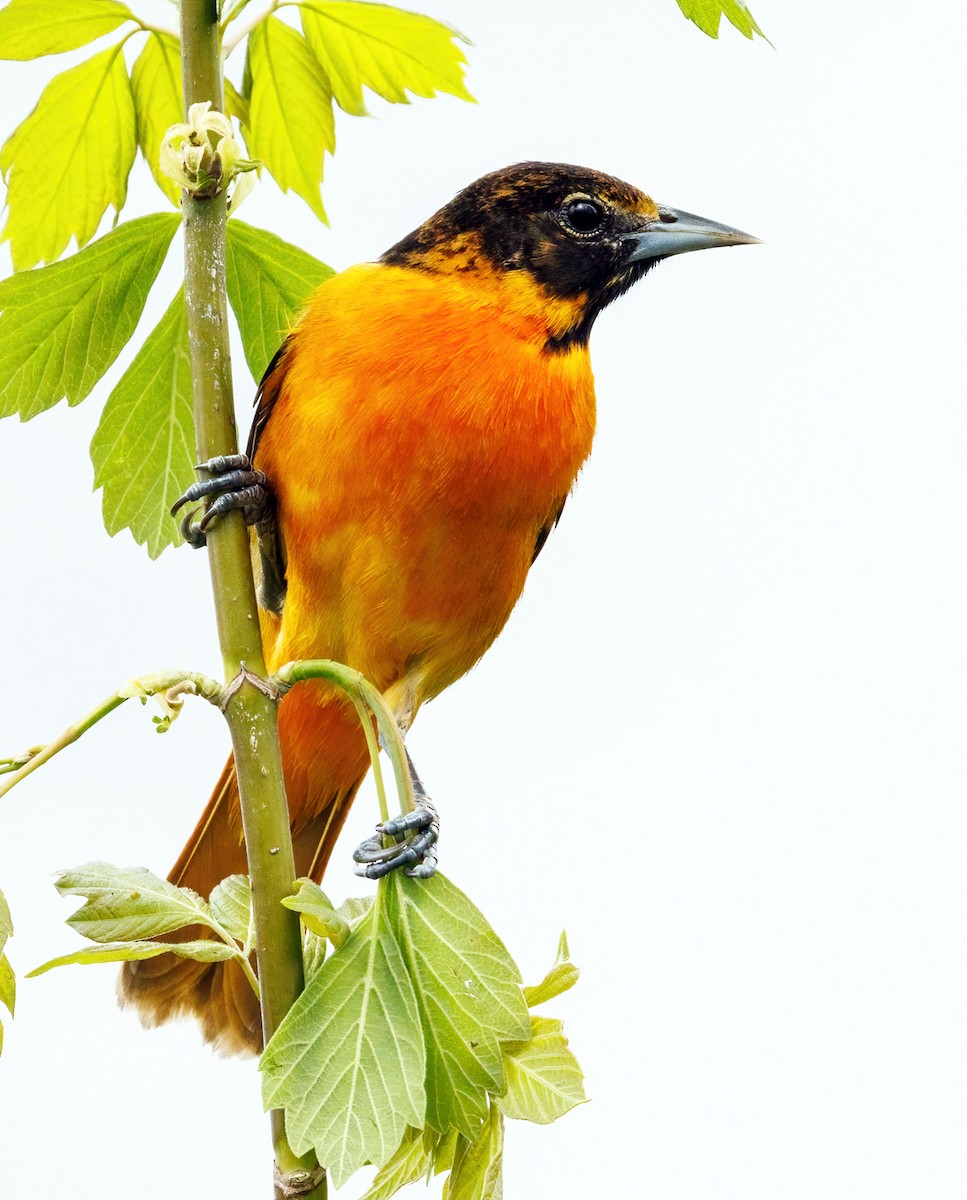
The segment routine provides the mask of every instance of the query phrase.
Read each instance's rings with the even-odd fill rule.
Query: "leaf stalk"
[[[34,748],[18,758],[0,760],[0,773],[10,774],[0,785],[0,799],[23,779],[77,740],[97,723],[128,700],[134,698],[144,699],[157,695],[168,697],[167,706],[180,702],[181,695],[188,693],[199,695],[217,704],[223,690],[221,684],[216,680],[200,673],[179,671],[167,671],[136,678],[113,693],[47,745]]]
[[[281,0],[273,0],[267,9],[261,11],[242,25],[238,27],[231,37],[226,37],[223,44],[224,57],[227,58],[244,38],[250,34],[255,28],[275,12],[280,6]],[[223,23],[223,29],[226,28],[235,15],[233,12]]]
[[[413,784],[408,767],[402,733],[394,715],[379,690],[359,672],[343,664],[330,660],[298,660],[286,664],[273,675],[271,681],[284,691],[296,683],[312,679],[322,679],[332,683],[344,690],[356,706],[366,730],[377,786],[382,782],[377,756],[373,750],[368,719],[360,709],[360,699],[376,719],[380,741],[391,760],[402,812],[411,812],[416,806]],[[389,818],[385,808],[385,796],[381,796],[381,816],[384,821]]]

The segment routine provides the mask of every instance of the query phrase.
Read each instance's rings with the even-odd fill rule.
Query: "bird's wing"
[[[259,602],[262,607],[278,614],[282,613],[286,592],[286,554],[284,541],[273,502],[271,510],[256,526],[260,565]],[[261,380],[255,399],[256,410],[249,436],[246,451],[250,462],[254,465],[258,444],[280,394],[286,371],[286,355],[290,341],[288,337],[273,357]]]
[[[556,509],[553,516],[553,520],[549,520],[541,526],[538,531],[531,560],[532,565],[536,560],[543,548],[553,528],[557,526],[561,518],[566,502],[566,495],[560,502]]]
[[[290,347],[291,335],[285,339],[267,367],[259,385],[254,402],[256,410],[250,432],[246,451],[250,462],[254,463],[258,443],[278,398],[285,375],[284,359]]]

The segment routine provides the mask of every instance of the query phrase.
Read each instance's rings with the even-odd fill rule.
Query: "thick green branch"
[[[247,531],[241,513],[231,513],[210,531],[208,548],[218,630],[227,681],[242,679],[225,711],[233,742],[252,892],[256,952],[259,969],[264,1039],[271,1036],[303,987],[301,940],[298,915],[280,904],[293,890],[295,869],[284,788],[274,699],[257,682],[265,674]],[[198,460],[238,452],[231,379],[225,274],[225,191],[208,200],[184,194],[186,297]],[[216,0],[184,0],[181,5],[184,105],[210,101],[214,110],[223,111],[221,51]],[[282,1111],[272,1112],[272,1126],[277,1166],[276,1195],[324,1196],[326,1188],[313,1156],[295,1156],[286,1138]]]

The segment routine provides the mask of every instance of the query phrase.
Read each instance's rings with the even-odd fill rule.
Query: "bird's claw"
[[[171,508],[171,515],[175,516],[184,505],[209,497],[213,497],[200,521],[193,521],[201,506],[187,510],[180,523],[181,534],[192,547],[199,548],[205,545],[207,529],[216,518],[232,510],[241,510],[248,525],[253,525],[264,519],[272,504],[272,494],[268,479],[262,472],[253,469],[247,456],[242,454],[216,456],[195,467],[212,477],[193,483]]]
[[[435,807],[428,799],[423,799],[416,809],[379,825],[374,835],[363,842],[352,855],[356,864],[354,870],[357,875],[374,880],[381,878],[402,867],[405,875],[417,878],[427,878],[433,875],[438,867],[436,846],[439,836],[439,817]],[[387,837],[395,838],[395,843],[387,848],[382,841]]]

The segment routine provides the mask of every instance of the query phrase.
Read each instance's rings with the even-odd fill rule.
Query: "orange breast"
[[[272,666],[294,657],[334,657],[361,670],[383,689],[407,694],[413,709],[468,670],[495,638],[521,593],[540,527],[552,519],[590,449],[594,426],[593,383],[586,349],[550,356],[542,351],[548,324],[538,299],[501,284],[368,264],[338,275],[318,290],[293,337],[280,394],[259,444],[256,463],[274,483],[288,559],[288,591],[281,623],[267,632]]]

